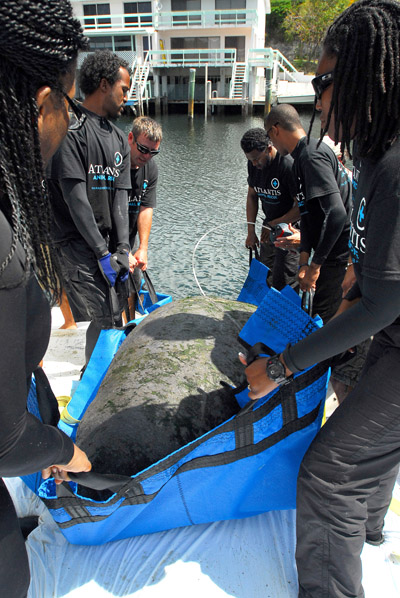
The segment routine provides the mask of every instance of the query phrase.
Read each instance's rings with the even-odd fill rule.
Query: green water
[[[244,246],[247,233],[245,205],[247,192],[247,163],[240,146],[240,140],[245,131],[252,127],[263,127],[262,116],[247,117],[227,115],[212,116],[205,120],[203,115],[196,115],[192,122],[184,114],[160,116],[158,120],[164,130],[160,154],[153,159],[157,161],[159,172],[157,199],[149,245],[149,272],[157,291],[170,294],[175,298],[196,295],[201,292],[195,280],[193,268],[204,293],[236,298],[245,279],[248,269],[248,251]],[[122,118],[117,123],[128,134],[130,127],[130,119]],[[307,131],[311,112],[307,110],[302,113],[303,125]],[[319,121],[315,126],[317,137]]]

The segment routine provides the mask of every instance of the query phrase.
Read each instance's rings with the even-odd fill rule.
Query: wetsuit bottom
[[[299,257],[299,253],[290,252],[282,249],[273,247],[270,243],[260,243],[260,261],[270,269],[270,272],[268,276],[268,283],[278,290],[282,290],[287,285],[289,285],[297,291],[299,287],[297,276]]]
[[[333,317],[340,305],[342,300],[342,289],[341,285],[343,281],[346,271],[346,263],[329,263],[325,262],[321,267],[319,277],[316,283],[316,289],[313,302],[313,316],[318,314],[325,323]]]
[[[389,506],[400,460],[400,348],[388,345],[384,340],[382,333],[378,333],[372,342],[359,382],[329,418],[312,443],[301,464],[297,488],[297,540],[296,557],[299,581],[299,597],[304,598],[364,598],[360,553],[366,538],[377,538],[382,531],[385,515]]]
[[[26,598],[30,582],[30,574],[28,558],[24,540],[13,503],[4,482],[0,478],[0,586],[0,594],[9,598]]]

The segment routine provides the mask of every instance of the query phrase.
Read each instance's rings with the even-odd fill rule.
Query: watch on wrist
[[[267,360],[266,371],[268,378],[274,382],[278,385],[282,385],[287,379],[286,374],[286,369],[282,362],[279,359],[279,355],[274,355]]]

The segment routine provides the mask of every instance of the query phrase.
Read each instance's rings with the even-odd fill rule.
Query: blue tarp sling
[[[54,480],[43,481],[39,474],[24,477],[25,481],[43,499],[62,532],[71,543],[93,545],[182,526],[255,515],[266,511],[295,508],[297,474],[302,457],[320,427],[328,379],[327,367],[316,365],[294,377],[292,382],[253,403],[248,403],[247,389],[238,394],[238,414],[204,435],[132,477],[114,476],[116,491],[107,501],[101,502],[77,495],[77,483],[66,484],[68,491],[58,497]],[[266,288],[265,296],[256,312],[252,315],[240,334],[243,344],[265,343],[275,352],[281,351],[288,342],[296,342],[321,325],[300,309],[298,296],[290,290],[282,293]]]

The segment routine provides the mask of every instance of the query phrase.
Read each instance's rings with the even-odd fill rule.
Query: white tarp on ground
[[[8,479],[7,483],[17,507],[19,517],[40,513],[40,526],[26,539],[32,575],[32,580],[28,598],[102,598],[108,597],[163,598],[170,595],[176,598],[221,598],[225,597],[246,598],[297,598],[297,586],[294,556],[295,536],[295,511],[272,512],[250,518],[181,528],[92,547],[71,545],[66,541],[44,505],[19,479]],[[400,598],[400,560],[392,552],[400,552],[400,517],[389,511],[386,521],[385,534],[390,541],[379,547],[365,546],[362,557],[366,598]]]

